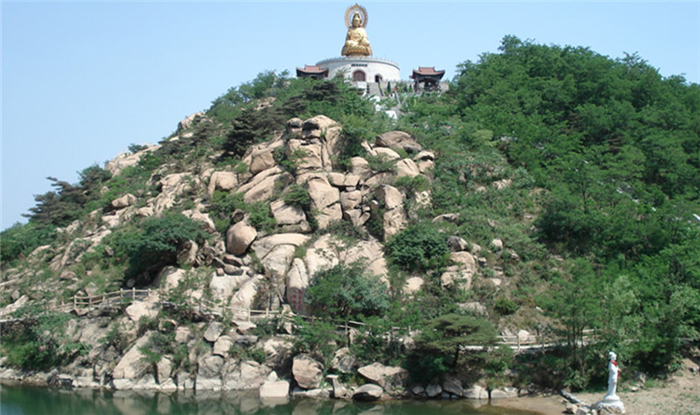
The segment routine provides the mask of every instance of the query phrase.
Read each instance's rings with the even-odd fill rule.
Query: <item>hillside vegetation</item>
[[[77,185],[50,178],[56,190],[37,196],[26,223],[1,232],[3,317],[39,316],[33,325],[2,332],[3,367],[46,370],[57,367],[77,373],[91,366],[94,379],[118,379],[114,365],[130,347],[139,349],[159,385],[170,376],[179,388],[190,373],[203,383],[219,376],[225,387],[228,362],[253,362],[290,378],[291,356],[311,355],[326,373],[341,373],[345,382],[357,380],[332,363],[344,345],[360,365],[378,362],[408,369],[413,383],[423,385],[450,377],[491,390],[507,385],[586,388],[606,382],[605,352],[615,349],[626,372],[663,376],[675,370],[683,348],[697,344],[700,334],[700,87],[677,76],[666,78],[635,54],[616,61],[581,47],[544,46],[507,35],[498,52],[461,65],[447,94],[403,94],[400,119],[392,120],[341,80],[314,81],[266,72],[216,98],[208,110],[187,119],[157,146],[137,146],[106,165],[83,169]],[[177,306],[131,319],[120,313],[74,319],[61,311],[44,311],[80,292],[94,295],[128,287],[160,287],[162,298]],[[254,339],[233,343],[224,360],[203,334],[209,321],[195,307],[206,300],[228,309],[218,318],[226,334],[235,327],[235,307],[293,311],[318,317],[312,322],[298,319],[291,329],[282,318],[257,324]],[[508,347],[494,347],[488,352],[463,350],[460,345],[495,345],[496,334],[526,330],[542,339],[563,339],[561,347],[536,355],[514,356]],[[338,333],[332,324],[362,321],[365,328],[352,336]],[[86,334],[90,325],[101,328],[92,336]],[[388,99],[377,104],[388,108],[396,103]],[[268,347],[272,339],[289,345]],[[173,336],[188,330],[184,341]]]

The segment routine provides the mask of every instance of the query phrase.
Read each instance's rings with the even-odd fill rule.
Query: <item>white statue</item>
[[[619,397],[616,395],[616,391],[617,387],[620,369],[616,361],[616,355],[612,350],[609,354],[609,360],[608,371],[609,369],[608,387],[607,392],[603,400],[606,401],[619,401]]]
[[[617,356],[612,350],[609,354],[609,362],[608,369],[609,373],[608,382],[608,387],[607,392],[602,401],[596,403],[593,407],[594,409],[599,410],[603,408],[609,409],[615,413],[625,413],[624,405],[616,393],[619,377],[620,370],[616,360]]]

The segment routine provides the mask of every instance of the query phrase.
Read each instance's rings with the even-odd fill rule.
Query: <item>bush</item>
[[[55,229],[52,225],[46,226],[30,223],[24,225],[18,223],[0,233],[0,261],[3,265],[12,263],[21,257],[30,254],[33,250],[39,246],[51,243],[56,238],[57,234]]]
[[[463,345],[486,345],[495,343],[496,329],[488,321],[475,317],[456,314],[447,314],[428,320],[424,321],[422,333],[416,338],[416,345],[409,362],[411,372],[420,378],[428,379],[448,373],[454,373],[459,369],[460,359],[465,355],[473,352],[462,352]]]
[[[272,232],[277,225],[277,223],[271,211],[269,204],[265,202],[257,202],[250,205],[246,206],[246,210],[248,211],[250,224],[258,230],[266,232]]]
[[[449,256],[449,248],[447,244],[445,236],[434,227],[427,224],[419,224],[410,226],[397,234],[386,243],[387,258],[392,264],[396,265],[409,272],[423,272],[440,268],[446,266]]]
[[[231,214],[237,209],[244,208],[243,195],[239,193],[232,193],[216,190],[209,201],[207,212],[214,222],[218,232],[225,233],[231,223]]]
[[[311,203],[311,198],[307,190],[303,187],[297,184],[292,184],[294,185],[289,186],[287,192],[284,196],[284,203],[289,206],[292,206],[300,208],[306,212],[310,209]]]
[[[514,302],[504,297],[501,297],[496,300],[494,307],[496,312],[503,316],[508,315],[515,313],[518,309],[518,305]]]
[[[198,243],[203,243],[205,234],[198,223],[180,213],[172,213],[159,217],[149,217],[141,225],[141,230],[123,231],[110,235],[109,240],[115,250],[115,254],[122,259],[128,259],[129,265],[128,276],[142,276],[145,277],[136,283],[150,284],[154,274],[166,265],[173,265],[177,263],[177,254],[185,242],[192,240]]]
[[[338,333],[336,327],[333,323],[321,320],[317,320],[310,322],[305,322],[302,318],[297,318],[296,326],[297,326],[295,341],[293,351],[294,355],[305,353],[311,354],[323,360],[325,368],[329,366],[334,353],[338,348],[342,338]]]
[[[358,263],[347,265],[342,263],[333,267],[318,272],[314,275],[307,292],[307,299],[317,315],[328,318],[357,319],[368,316],[379,315],[386,311],[389,306],[387,286],[376,277],[365,275],[363,265]]]
[[[20,316],[36,319],[28,325],[8,332],[3,327],[2,340],[2,355],[7,357],[5,365],[33,370],[47,370],[67,363],[77,356],[86,354],[91,347],[83,343],[71,340],[66,334],[67,323],[71,319],[69,315],[58,312],[45,312],[40,308],[28,307],[17,311]]]

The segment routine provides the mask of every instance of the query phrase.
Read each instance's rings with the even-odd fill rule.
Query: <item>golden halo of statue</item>
[[[354,4],[356,5],[351,6],[346,10],[345,17],[345,23],[348,28],[352,27],[352,18],[355,12],[359,13],[361,20],[360,26],[364,28],[367,26],[368,18],[368,14],[365,8],[358,4]]]

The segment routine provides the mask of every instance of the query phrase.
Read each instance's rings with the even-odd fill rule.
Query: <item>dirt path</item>
[[[700,373],[691,373],[690,368],[698,365],[690,360],[686,359],[683,363],[683,367],[669,380],[665,382],[647,382],[646,388],[633,392],[629,390],[621,390],[618,394],[625,405],[626,413],[630,415],[689,415],[700,414]],[[555,395],[517,398],[500,401],[492,401],[492,405],[540,412],[544,415],[559,415],[564,413],[565,401],[561,396]],[[574,395],[584,402],[591,404],[603,398],[605,391],[598,393],[578,393]]]

